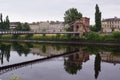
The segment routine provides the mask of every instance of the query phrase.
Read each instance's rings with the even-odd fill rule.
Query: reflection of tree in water
[[[77,74],[77,71],[82,69],[82,62],[85,62],[89,60],[89,53],[86,52],[81,49],[80,48],[79,52],[73,54],[69,56],[65,57],[64,62],[64,66],[66,67],[64,67],[67,72],[71,74]]]
[[[95,74],[95,79],[97,79],[100,71],[101,71],[101,57],[99,53],[97,54],[96,54],[94,66]]]
[[[30,51],[30,49],[28,45],[24,43],[23,45],[16,42],[17,43],[13,43],[14,50],[15,49],[18,53],[20,57],[23,53],[26,57],[29,53]]]
[[[46,53],[46,45],[43,45],[42,48],[42,52],[45,53]]]
[[[61,48],[61,46],[57,45],[56,44],[56,49],[58,52]]]
[[[1,53],[0,51],[0,56],[1,64],[3,64],[3,62],[4,56],[9,63],[10,53],[10,49],[11,45],[7,45],[1,44],[0,47]]]
[[[76,47],[72,45],[70,45],[66,47],[66,52],[75,51],[75,50],[79,50],[79,47]]]
[[[64,66],[66,67],[64,67],[67,72],[71,74],[77,74],[77,71],[82,69],[82,63],[80,62],[75,62],[73,58],[75,56],[71,55],[70,55],[67,60],[65,58],[64,62]]]

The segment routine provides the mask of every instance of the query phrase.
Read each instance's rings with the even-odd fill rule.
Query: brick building
[[[73,31],[76,32],[80,32],[80,36],[79,34],[80,38],[83,34],[84,33],[91,31],[89,30],[90,22],[90,18],[84,17],[80,19],[75,21],[73,25]]]

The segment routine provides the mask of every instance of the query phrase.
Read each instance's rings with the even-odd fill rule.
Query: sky
[[[71,8],[77,8],[78,12],[80,12],[82,13],[84,17],[86,17],[90,18],[90,24],[94,24],[95,5],[98,4],[99,8],[102,13],[102,19],[108,18],[112,18],[115,17],[115,16],[120,18],[120,0],[89,0],[0,0],[0,13],[2,13],[4,17],[8,15],[11,22],[17,21],[24,22],[32,22],[49,21],[64,21],[64,15],[65,11]]]

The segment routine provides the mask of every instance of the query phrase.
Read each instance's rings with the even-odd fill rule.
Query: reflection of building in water
[[[67,50],[63,49],[58,50],[56,47],[50,46],[42,46],[38,48],[31,48],[30,51],[31,53],[43,56],[48,56],[61,54],[65,52]]]
[[[80,51],[71,55],[66,56],[64,60],[64,66],[66,67],[64,67],[66,71],[67,72],[71,74],[77,74],[77,71],[82,69],[82,63],[88,61],[89,59],[89,53],[88,53],[84,51],[83,52],[81,48]]]
[[[71,56],[73,56],[72,61],[75,63],[80,63],[85,62],[89,60],[89,53],[82,51],[78,52],[75,54]],[[82,52],[82,53],[81,54],[81,52]]]
[[[118,63],[120,63],[120,56],[115,56],[110,52],[103,52],[100,54],[101,56],[102,61],[115,64]]]

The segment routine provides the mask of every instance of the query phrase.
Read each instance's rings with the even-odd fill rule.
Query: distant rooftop
[[[113,18],[103,19],[102,22],[109,21],[120,21],[120,18],[115,17]]]

